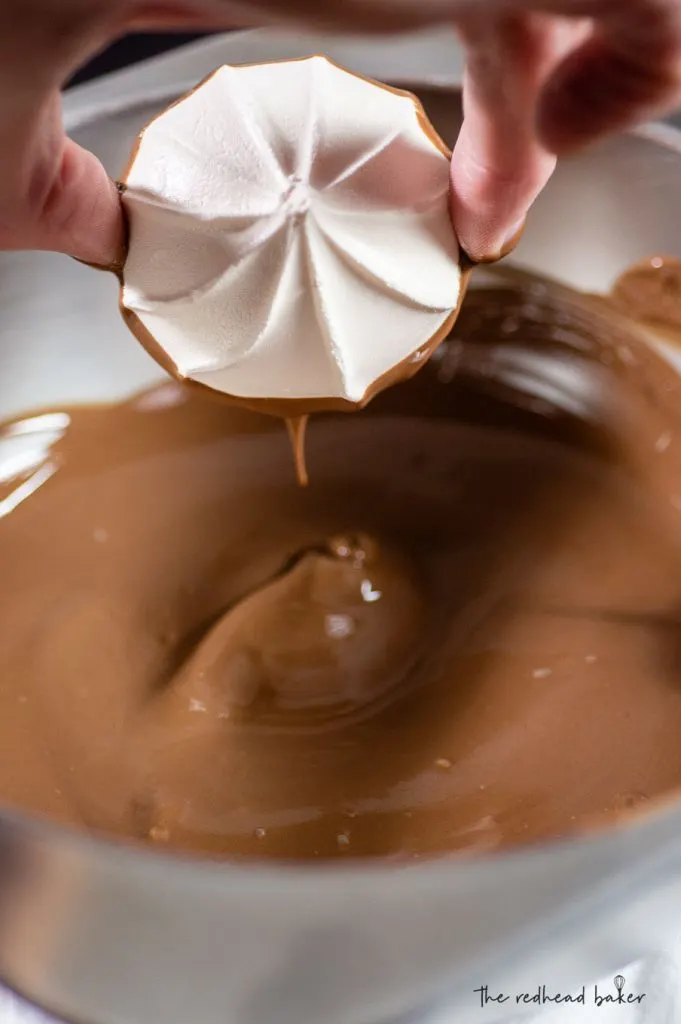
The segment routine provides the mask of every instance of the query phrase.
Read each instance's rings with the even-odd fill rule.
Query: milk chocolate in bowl
[[[3,433],[0,502],[0,799],[75,826],[174,849],[249,858],[415,857],[494,849],[568,834],[628,814],[681,784],[681,514],[680,381],[615,311],[590,306],[569,292],[519,275],[513,283],[470,293],[454,333],[416,377],[378,396],[361,414],[320,416],[309,438],[310,486],[302,491],[292,478],[287,438],[276,421],[172,382],[120,406],[75,409],[7,425]]]

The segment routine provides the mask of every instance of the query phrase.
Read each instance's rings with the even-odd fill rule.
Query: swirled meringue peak
[[[121,307],[131,329],[173,372],[245,401],[263,400],[284,405],[362,404],[389,383],[412,374],[447,333],[456,315],[462,289],[459,249],[449,214],[449,153],[412,95],[361,78],[319,55],[310,58],[247,66],[223,66],[187,96],[160,114],[141,134],[123,184],[130,231],[129,249],[123,272]]]

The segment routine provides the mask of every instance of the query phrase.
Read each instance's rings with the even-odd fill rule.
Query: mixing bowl
[[[301,867],[204,863],[158,854],[75,833],[13,813],[0,813],[0,979],[57,1016],[94,1024],[362,1024],[424,1020],[448,1006],[458,1024],[481,1020],[479,986],[514,993],[545,983],[557,991],[578,987],[665,943],[676,930],[681,904],[681,805],[673,801],[626,825],[594,836],[516,851],[403,866]],[[7,254],[0,259],[0,416],[73,402],[121,398],[162,378],[162,373],[127,332],[118,316],[116,280],[50,254]],[[653,126],[610,141],[562,164],[536,207],[515,260],[581,288],[606,289],[621,269],[653,252],[681,256],[681,133]],[[106,103],[67,101],[66,118],[76,139],[97,152],[115,177],[139,128],[186,84],[220,62],[273,57],[272,38],[257,33],[210,43],[170,63],[136,95],[130,78],[116,79],[121,91],[108,90]],[[454,139],[460,119],[458,92],[433,73],[422,39],[413,44],[411,84],[423,72],[417,89],[444,137]],[[290,40],[277,51],[284,55],[322,50],[363,71],[385,76],[385,48],[372,64],[372,43]],[[486,1006],[484,1020],[491,1021],[518,1013],[514,1004]],[[393,64],[407,67],[408,44],[401,41]]]

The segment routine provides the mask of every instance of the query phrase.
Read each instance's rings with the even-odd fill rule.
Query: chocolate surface
[[[638,321],[667,329],[675,334],[677,341],[681,326],[681,261],[673,257],[654,256],[641,261],[620,275],[612,290],[612,299],[625,315],[631,316]]]
[[[681,381],[615,313],[516,273],[512,284],[469,293],[453,334],[415,378],[381,394],[362,413],[314,417],[307,432],[308,488],[296,486],[289,439],[281,422],[173,382],[117,407],[75,409],[6,425],[0,439],[0,800],[68,823],[170,847],[236,857],[412,857],[489,849],[563,835],[616,818],[681,785]]]

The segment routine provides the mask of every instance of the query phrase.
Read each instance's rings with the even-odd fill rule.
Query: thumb
[[[0,197],[0,249],[55,249],[94,263],[110,264],[118,255],[123,243],[124,223],[116,188],[97,159],[64,137],[59,86],[76,65],[115,34],[116,4],[94,4],[86,0],[4,0],[0,5],[0,176],[4,185]]]
[[[24,227],[24,237],[31,231],[34,237],[28,239],[28,247],[63,252],[89,263],[109,267],[119,264],[123,260],[125,244],[125,230],[120,198],[116,187],[97,158],[68,138],[64,137],[61,155],[54,169],[54,175],[41,206],[30,211],[28,223]]]
[[[43,249],[63,252],[87,262],[107,266],[116,265],[123,256],[125,225],[117,189],[96,157],[65,136],[62,124],[59,87],[78,64],[125,30],[137,16],[149,26],[161,22],[175,28],[208,24],[211,19],[225,23],[218,0],[171,0],[145,3],[127,0],[0,0],[0,178],[4,184],[0,196],[0,249]]]
[[[65,136],[62,127],[59,93],[55,90],[26,114],[22,121],[5,118],[0,128],[0,138],[3,144],[0,160],[5,186],[0,202],[0,249],[39,249],[59,251],[89,262],[107,266],[120,260],[124,244],[124,222],[117,189],[96,157]]]

